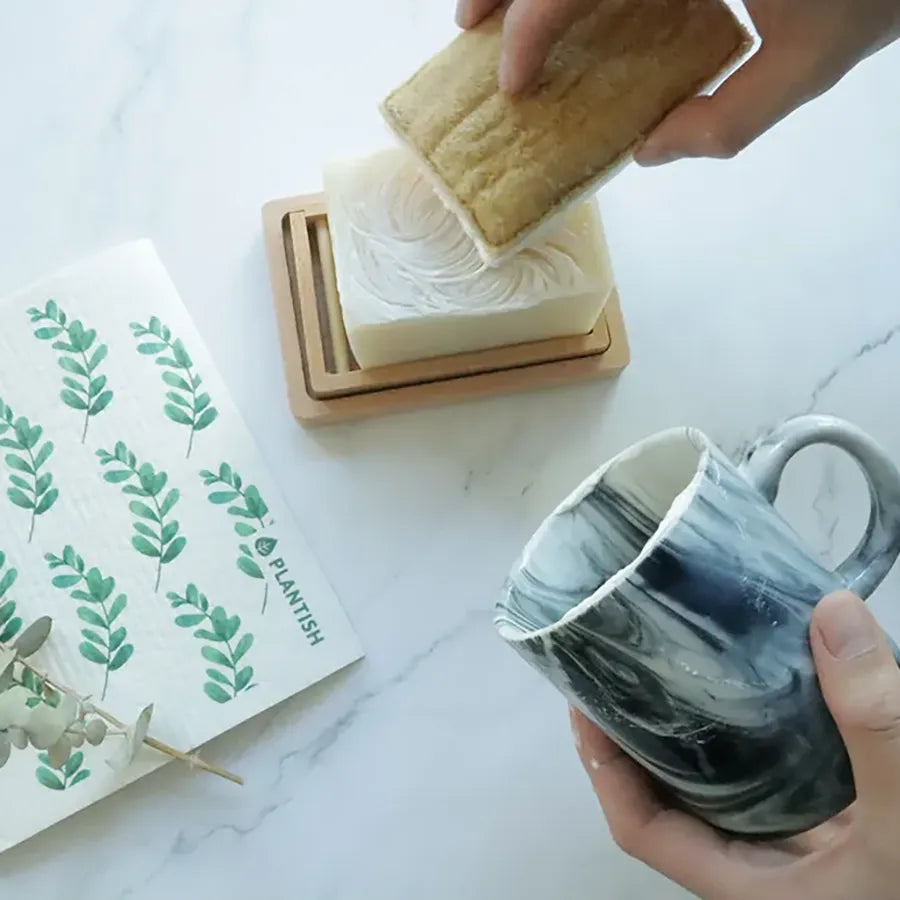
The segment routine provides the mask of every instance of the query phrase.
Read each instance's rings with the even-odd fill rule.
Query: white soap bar
[[[495,267],[485,266],[473,242],[421,173],[418,162],[405,149],[392,147],[360,158],[333,161],[325,167],[324,182],[340,303],[349,343],[359,365],[365,368],[550,338],[586,334],[593,329],[613,288],[613,276],[599,212],[593,199],[574,208],[545,240]]]

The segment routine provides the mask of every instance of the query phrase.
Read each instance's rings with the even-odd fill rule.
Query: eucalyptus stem
[[[172,758],[185,762],[190,766],[220,777],[233,783],[244,786],[244,778],[207,762],[197,755],[184,753],[148,735],[142,740],[145,745]],[[25,670],[29,671],[49,687],[59,693],[71,695],[84,704],[88,702],[76,691],[58,682],[20,657],[18,661]],[[91,705],[91,709],[97,716],[116,728],[126,731],[127,725],[110,713]],[[0,650],[14,650],[13,646],[0,643]]]

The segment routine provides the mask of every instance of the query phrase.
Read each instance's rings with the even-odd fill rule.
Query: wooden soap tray
[[[263,207],[263,222],[291,410],[302,425],[326,424],[469,399],[615,375],[629,363],[629,349],[617,291],[613,291],[594,330],[585,336],[559,338],[361,370],[354,359],[343,328],[324,196],[320,194],[272,201]]]

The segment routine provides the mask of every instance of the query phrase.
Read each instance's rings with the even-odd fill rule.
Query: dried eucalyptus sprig
[[[24,750],[30,745],[46,754],[41,761],[64,774],[66,781],[61,789],[72,785],[80,767],[70,764],[71,775],[67,774],[72,752],[86,742],[97,747],[111,734],[123,738],[118,751],[107,763],[118,770],[130,765],[142,745],[238,784],[243,784],[243,778],[205,762],[194,754],[183,753],[149,736],[148,729],[153,710],[152,704],[144,708],[133,725],[129,727],[111,714],[93,705],[88,698],[55,681],[27,661],[44,644],[52,629],[52,620],[45,615],[21,632],[13,644],[0,643],[0,767],[6,764],[13,747]],[[48,779],[38,774],[38,779],[45,783]]]

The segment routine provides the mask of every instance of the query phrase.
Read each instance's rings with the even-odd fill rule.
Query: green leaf
[[[112,401],[113,397],[113,391],[105,391],[96,399],[90,409],[90,415],[92,416],[96,415],[106,409]]]
[[[87,377],[89,373],[87,371],[79,362],[69,357],[60,357],[58,361],[59,366],[66,371],[83,377]]]
[[[223,642],[223,639],[217,634],[206,629],[199,629],[193,634],[197,638],[213,642]]]
[[[253,678],[254,668],[247,666],[237,673],[235,680],[235,688],[237,692],[244,690]]]
[[[220,686],[212,682],[208,682],[204,684],[204,691],[208,697],[218,703],[223,704],[230,701],[233,698]]]
[[[79,646],[79,653],[87,660],[100,665],[106,666],[108,661],[106,655],[92,643],[86,642],[82,642]]]
[[[14,617],[8,622],[0,635],[0,642],[6,643],[16,636],[19,632],[24,621],[18,617]]]
[[[108,350],[107,346],[105,344],[101,344],[96,349],[90,358],[88,364],[89,371],[93,372],[103,360],[107,356]]]
[[[59,308],[56,302],[52,299],[48,299],[45,305],[45,313],[48,318],[55,320],[59,320]]]
[[[83,637],[105,649],[107,648],[107,642],[100,634],[90,629],[82,629],[81,633]]]
[[[175,391],[166,391],[166,397],[174,403],[188,410],[193,410],[192,404],[181,394],[180,394]]]
[[[9,568],[0,580],[0,599],[4,596],[16,581],[18,576],[18,570],[14,568]],[[0,615],[0,622],[3,621],[1,613]]]
[[[192,421],[191,417],[178,407],[170,403],[164,405],[164,411],[167,417],[175,423],[190,426],[192,425]]]
[[[165,486],[168,480],[168,475],[164,472],[158,472],[152,479],[152,486],[150,489],[153,496],[157,496]]]
[[[211,662],[229,669],[233,668],[232,664],[224,654],[217,649],[213,647],[204,646],[201,651],[204,658]]]
[[[87,395],[88,391],[86,387],[81,382],[69,377],[63,377],[62,381],[65,385],[78,393],[81,393]]]
[[[218,491],[210,494],[208,498],[211,503],[220,505],[230,502],[240,495],[238,491]]]
[[[187,542],[184,537],[179,537],[174,540],[166,549],[163,554],[162,559],[163,565],[171,562],[178,557],[184,548]]]
[[[92,567],[87,573],[85,580],[89,591],[92,595],[100,599],[105,599],[101,596],[103,591],[103,577],[98,568]]]
[[[76,393],[65,388],[60,394],[60,396],[66,406],[76,410],[84,410],[88,408],[86,401]]]
[[[8,601],[0,607],[0,626],[5,625],[15,612],[16,608],[16,604],[15,601]]]
[[[206,408],[210,403],[210,397],[208,393],[203,393],[195,398],[194,407],[195,412],[199,412]]]
[[[37,706],[42,702],[40,697],[30,697],[26,702],[26,706],[31,709],[35,708]]]
[[[157,559],[160,555],[159,549],[151,544],[145,537],[138,535],[134,535],[131,540],[133,546],[137,551],[143,555]]]
[[[82,766],[84,759],[84,754],[81,752],[74,752],[69,758],[63,766],[63,772],[67,778],[71,778]]]
[[[80,783],[90,777],[91,772],[87,769],[83,769],[77,773],[74,778],[70,781],[69,786],[70,788]]]
[[[243,636],[235,648],[233,656],[236,665],[240,660],[251,648],[254,642],[254,635],[249,633]]]
[[[123,494],[138,496],[144,498],[152,496],[149,492],[137,485],[130,484],[123,487]]]
[[[188,368],[193,365],[192,359],[191,358],[184,347],[180,339],[176,339],[172,345],[172,349],[174,357],[179,366],[183,368]]]
[[[22,491],[17,488],[11,488],[7,490],[8,499],[15,505],[24,509],[34,509],[35,505],[32,499],[26,496]]]
[[[127,597],[123,593],[117,596],[112,605],[109,612],[108,619],[110,626],[127,606]]]
[[[258,579],[263,579],[264,575],[257,563],[252,559],[246,556],[239,556],[237,559],[237,567],[248,576]]]
[[[163,545],[167,545],[177,534],[179,529],[179,525],[178,521],[171,521],[164,526],[161,536],[161,541]]]
[[[37,780],[44,786],[53,790],[62,791],[65,789],[63,783],[53,772],[48,769],[40,766],[36,771]]]
[[[175,622],[177,626],[186,628],[191,627],[192,628],[204,621],[206,617],[204,614],[187,614],[176,617]]]
[[[105,386],[107,381],[107,375],[100,375],[90,381],[88,391],[89,396],[93,398],[101,392]]]
[[[107,625],[103,617],[92,609],[87,607],[79,607],[77,611],[77,616],[83,621],[98,628],[106,629]]]
[[[120,627],[110,634],[109,643],[109,649],[113,654],[123,643],[127,635],[126,629],[124,627]]]
[[[56,498],[59,497],[59,492],[56,488],[52,488],[42,497],[34,511],[35,515],[41,516],[51,508],[56,501]]]
[[[163,327],[161,322],[158,317],[152,316],[149,321],[148,328],[149,332],[157,336],[162,336],[162,331]]]
[[[149,506],[138,501],[131,501],[129,504],[130,511],[136,516],[160,523],[160,518],[156,511]]]
[[[19,441],[8,438],[3,438],[5,439],[0,440],[0,447],[21,451],[25,449],[24,445]]]
[[[191,392],[191,386],[184,378],[173,372],[163,372],[162,377],[163,381],[170,386],[186,392]]]
[[[134,652],[134,647],[130,644],[124,644],[118,651],[110,664],[109,669],[112,672],[116,671],[125,665],[132,656]]]
[[[30,475],[34,475],[35,473],[30,463],[23,459],[13,454],[7,454],[5,458],[6,464],[11,468],[15,470],[24,472]]]
[[[158,357],[156,360],[156,364],[160,366],[165,366],[175,368],[179,368],[179,364],[173,359],[168,357]]]
[[[62,589],[67,589],[77,584],[81,581],[81,576],[77,574],[70,574],[68,575],[58,575],[52,579],[52,585],[57,588]]]
[[[104,473],[104,480],[111,484],[120,483],[125,481],[131,477],[133,473],[128,470],[114,470]]]
[[[200,415],[194,427],[197,432],[203,430],[207,427],[217,418],[218,412],[215,407],[209,407]]]
[[[34,333],[35,337],[41,340],[48,340],[56,337],[64,330],[59,327],[44,327],[37,329]]]
[[[231,680],[219,670],[210,668],[205,670],[208,677],[214,681],[229,687],[233,687]]]
[[[79,343],[79,349],[83,351],[90,349],[96,337],[96,329],[87,329],[80,338]]]
[[[58,497],[58,490],[54,488],[47,491],[41,498],[35,510],[35,515],[41,515],[47,512],[54,504]]]
[[[9,479],[12,484],[28,492],[33,494],[35,490],[34,484],[25,479],[20,476],[10,473]]]
[[[53,349],[60,350],[67,352],[78,352],[78,348],[73,344],[63,340],[57,340],[52,345]]]
[[[233,469],[227,462],[221,462],[219,469],[219,478],[226,483],[232,484]]]
[[[52,474],[46,473],[37,479],[34,485],[34,491],[37,496],[43,495],[50,487],[52,483]]]
[[[150,526],[144,522],[140,521],[134,521],[133,526],[136,531],[153,540],[158,543],[160,542],[160,535]]]
[[[256,517],[245,508],[234,505],[228,508],[228,513],[233,516],[255,519]]]
[[[242,537],[247,537],[256,533],[257,529],[256,527],[246,522],[239,521],[239,522],[234,523],[234,529],[237,534]]]
[[[166,343],[150,342],[145,342],[137,346],[138,352],[144,355],[154,355],[166,349]]]

